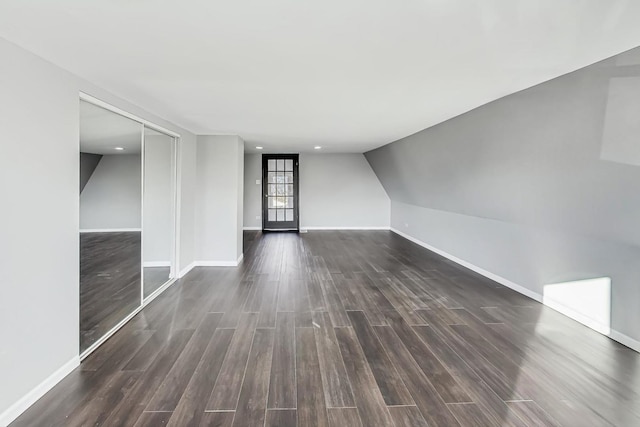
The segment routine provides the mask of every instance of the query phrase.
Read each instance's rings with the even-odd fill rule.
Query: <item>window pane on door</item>
[[[294,196],[293,191],[293,184],[286,184],[285,187],[285,191],[284,195],[290,196]]]
[[[276,210],[274,209],[268,209],[268,221],[276,221]]]
[[[284,180],[283,182],[289,183],[293,183],[293,172],[285,172],[284,176]]]
[[[268,171],[276,171],[276,163],[275,159],[269,159],[268,162]]]
[[[276,194],[276,184],[269,184],[268,187],[268,195],[271,196],[275,196]]]
[[[285,217],[283,209],[278,209],[277,212],[277,217],[276,221],[284,221],[284,217]]]
[[[278,208],[293,208],[293,198],[289,197],[279,196],[275,196],[277,197],[268,197],[268,207],[269,209]]]
[[[268,172],[268,183],[276,183],[276,172]]]
[[[277,170],[280,171],[284,171],[284,159],[277,159]]]
[[[285,159],[285,166],[284,170],[287,171],[293,171],[293,160],[291,159]]]
[[[285,214],[286,212],[285,217],[286,221],[293,221],[293,209],[286,209]]]

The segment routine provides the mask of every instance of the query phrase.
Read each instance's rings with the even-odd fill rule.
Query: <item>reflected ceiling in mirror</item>
[[[117,154],[139,154],[141,151],[141,143],[142,125],[135,121],[90,103],[84,101],[80,101],[80,151],[86,153],[106,155]]]

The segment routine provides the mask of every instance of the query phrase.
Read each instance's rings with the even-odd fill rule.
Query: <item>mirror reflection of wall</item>
[[[175,199],[175,138],[145,127],[144,154],[143,238],[144,298],[148,297],[174,276],[173,266],[174,254],[174,235],[175,217],[174,213]]]
[[[87,102],[80,101],[80,351],[85,351],[141,305],[141,154],[142,124]]]

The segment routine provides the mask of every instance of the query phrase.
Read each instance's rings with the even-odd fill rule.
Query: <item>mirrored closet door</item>
[[[143,126],[137,122],[90,103],[80,101],[80,314],[80,352],[87,350],[140,306],[142,228],[141,224],[142,200],[142,138]]]
[[[151,125],[125,113],[109,109],[107,105],[81,100],[80,106],[80,353],[82,358],[98,346],[139,309],[170,284],[176,273],[176,180],[177,136],[154,129]]]
[[[143,172],[144,176],[143,209],[143,297],[148,298],[162,286],[174,277],[175,241],[175,206],[176,202],[175,187],[176,142],[174,137],[146,127],[144,131],[144,162]]]

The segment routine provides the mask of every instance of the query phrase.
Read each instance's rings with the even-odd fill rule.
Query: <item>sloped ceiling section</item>
[[[640,47],[564,76],[498,100],[443,123],[365,154],[392,200],[416,206],[459,214],[554,230],[559,229],[640,246],[640,231],[636,225],[640,212],[640,194],[637,190],[640,179],[640,145],[638,141],[638,119],[640,110],[640,66]]]
[[[90,81],[197,134],[240,134],[251,147],[259,144],[271,151],[307,151],[320,144],[326,152],[365,152],[451,118],[483,104],[640,45],[640,1],[487,0],[475,3],[464,0],[335,0],[309,1],[287,0],[186,0],[178,2],[145,0],[5,0],[0,3],[0,36]]]

